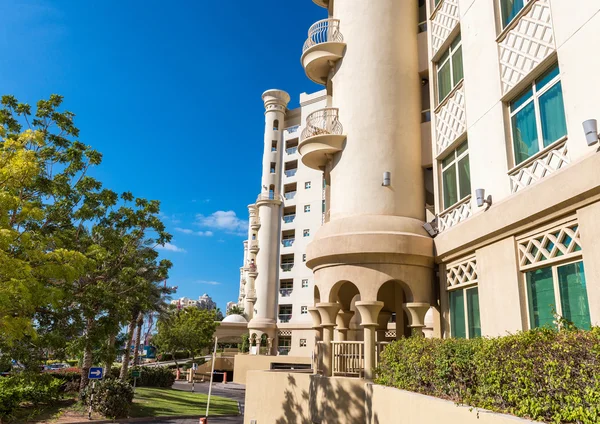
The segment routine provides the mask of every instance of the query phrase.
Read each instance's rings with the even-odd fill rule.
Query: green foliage
[[[3,378],[0,379],[0,419],[8,417],[18,408],[21,403],[26,402],[36,405],[43,403],[52,403],[56,401],[60,398],[61,388],[62,382],[47,374],[22,373],[21,374]]]
[[[137,378],[136,386],[143,387],[157,387],[170,388],[173,384],[175,380],[175,374],[167,367],[135,367],[140,370],[140,377]],[[129,374],[129,383],[133,383],[132,369]]]
[[[233,305],[228,311],[227,309],[227,316],[235,314],[244,316],[244,308],[237,305]]]
[[[250,349],[250,346],[249,335],[245,333],[241,336],[242,342],[238,344],[238,348],[241,353],[248,353]]]
[[[528,418],[552,422],[595,423],[600,421],[600,330],[594,327],[591,331],[538,329],[498,338],[483,338],[470,340],[409,338],[392,343],[383,351],[375,383],[448,399],[460,403]]]
[[[92,386],[87,386],[84,390],[81,396],[83,402],[89,406],[91,401],[93,410],[108,418],[123,418],[127,417],[130,408],[133,401],[134,394],[132,386],[128,383],[117,379],[105,379],[96,383],[93,392],[93,400],[91,400]]]

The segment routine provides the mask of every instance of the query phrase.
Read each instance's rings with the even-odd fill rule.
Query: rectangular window
[[[561,265],[550,266],[527,272],[525,276],[527,293],[530,328],[547,327],[556,327],[555,314],[566,319],[574,324],[577,328],[589,330],[591,327],[591,323],[583,261]]]
[[[478,286],[461,289],[453,290],[449,292],[451,336],[457,338],[472,338],[481,336],[480,316],[478,292]]]
[[[447,209],[469,195],[471,191],[470,172],[470,168],[468,150],[468,143],[466,141],[442,160],[442,183],[443,209]]]
[[[306,237],[310,236],[310,230],[308,229],[304,229],[303,232],[303,237]]]
[[[302,261],[305,262],[306,262],[307,258],[306,260],[306,254],[303,254],[302,257]]]
[[[307,306],[301,306],[301,314],[307,314],[308,312]]]
[[[308,288],[308,279],[303,279],[302,282],[302,288]]]
[[[272,174],[276,172],[276,163],[272,162],[270,164],[270,173],[272,173]]]
[[[288,355],[290,350],[291,350],[291,336],[279,336],[278,339],[278,351],[279,355]]]
[[[310,189],[311,187],[311,183],[312,182],[308,181],[306,182],[305,183],[305,189]]]
[[[437,74],[438,96],[438,103],[441,103],[463,78],[463,65],[462,52],[461,35],[459,34],[452,43],[449,48],[445,51],[436,65]]]
[[[506,27],[514,18],[531,0],[500,0],[500,5],[502,20],[503,27]]]
[[[302,347],[306,347],[307,345],[307,340],[305,339],[299,339],[299,346]]]
[[[310,212],[311,208],[311,206],[309,205],[305,205],[304,208],[304,212],[306,213]]]
[[[567,134],[566,122],[560,77],[560,71],[558,65],[554,66],[533,82],[531,86],[514,100],[509,105],[515,165],[517,165],[563,137]]]
[[[276,152],[277,150],[277,142],[278,141],[274,140],[272,142],[271,152]]]

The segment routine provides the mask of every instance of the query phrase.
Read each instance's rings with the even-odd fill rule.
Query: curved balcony
[[[306,166],[320,171],[325,166],[331,155],[342,150],[346,137],[343,133],[343,127],[339,119],[339,109],[335,108],[325,108],[316,111],[308,115],[306,121],[306,126],[301,135],[299,146],[299,152],[302,157],[302,161]]]
[[[314,3],[319,6],[327,9],[329,5],[329,0],[313,0],[313,4]]]
[[[252,253],[257,253],[259,250],[258,240],[252,240],[250,244],[250,246],[249,251]]]
[[[257,230],[259,229],[261,225],[260,220],[259,218],[253,218],[251,221],[251,227],[253,230]]]
[[[308,38],[304,44],[301,58],[301,62],[309,79],[316,83],[326,85],[330,69],[340,58],[341,60],[346,45],[343,40],[343,36],[339,30],[340,22],[338,19],[324,19],[313,24],[308,31]]]

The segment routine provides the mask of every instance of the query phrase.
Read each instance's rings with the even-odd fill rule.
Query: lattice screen
[[[570,163],[568,152],[567,144],[566,142],[545,153],[536,159],[514,172],[510,174],[512,192],[514,193],[536,182],[562,168],[566,166]]]
[[[278,332],[278,336],[291,336],[292,334],[291,330],[279,330]]]
[[[447,266],[446,275],[447,289],[451,290],[455,288],[478,283],[477,263],[475,255],[464,259],[462,259]]]
[[[442,4],[435,14],[434,18],[431,21],[432,47],[433,56],[444,43],[452,31],[459,21],[459,15],[458,0],[443,0]]]
[[[572,220],[550,229],[518,241],[519,259],[520,266],[522,270],[532,268],[552,259],[559,258],[567,258],[571,256],[579,255],[582,248],[580,239],[579,226],[577,220]]]
[[[436,114],[435,122],[436,130],[436,137],[437,155],[441,154],[442,151],[449,146],[466,131],[466,123],[465,100],[464,86],[462,84],[451,96]]]

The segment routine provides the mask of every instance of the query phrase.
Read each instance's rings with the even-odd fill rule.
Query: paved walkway
[[[232,383],[222,384],[224,383],[213,383],[212,392],[210,394],[227,398],[240,402],[243,406],[245,399],[245,386],[240,384]],[[182,381],[176,381],[172,387],[173,389],[187,391],[192,391],[192,384]],[[207,394],[209,387],[209,382],[201,383],[196,382],[194,386],[194,390],[195,392]]]
[[[199,420],[196,418],[194,419],[188,418],[186,419],[166,419],[158,421],[150,421],[146,422],[138,421],[134,424],[198,424]],[[243,424],[243,416],[237,417],[209,417],[208,424]]]

